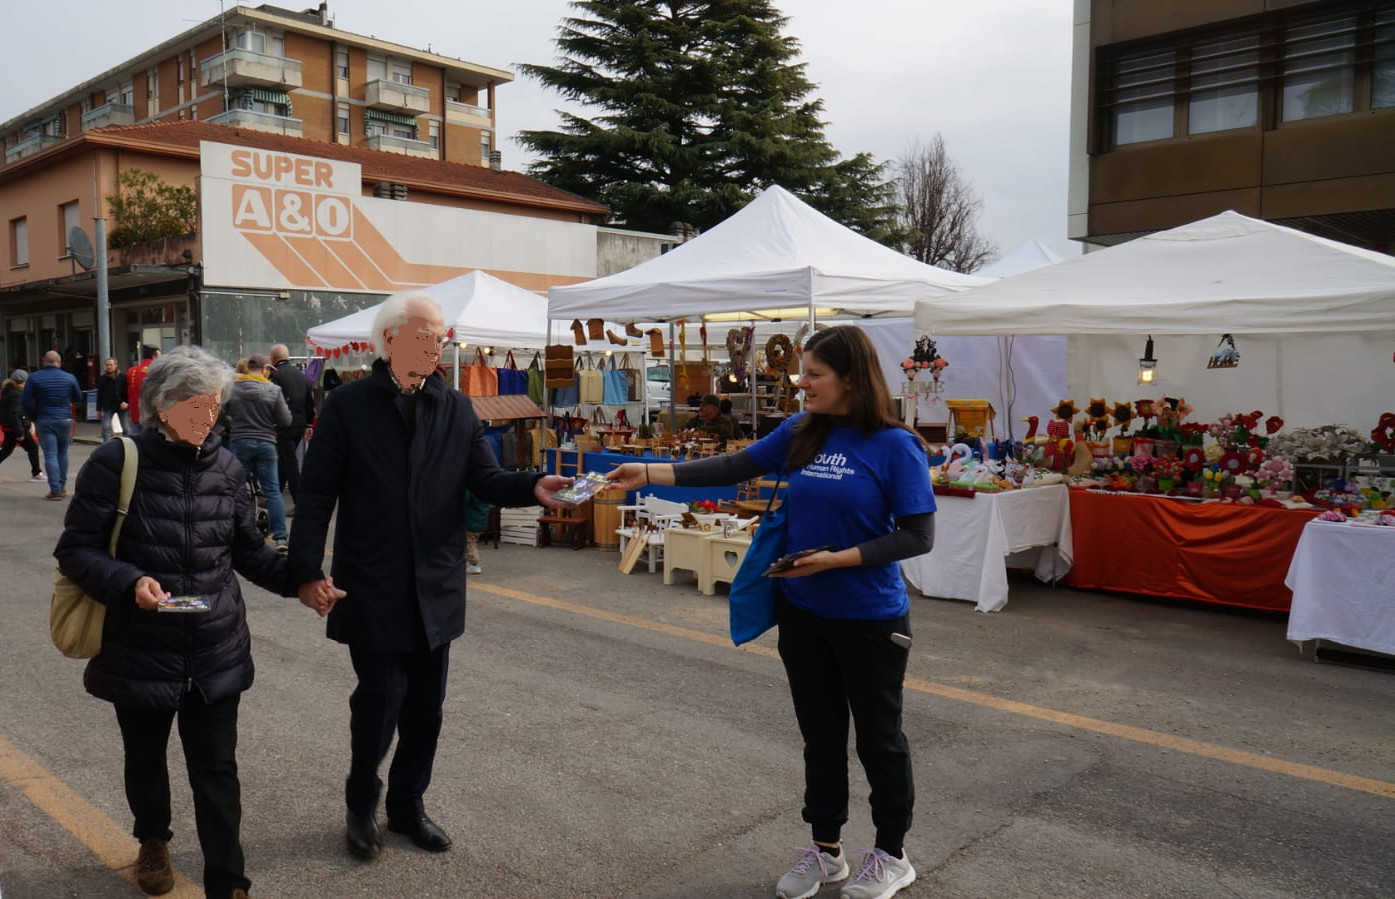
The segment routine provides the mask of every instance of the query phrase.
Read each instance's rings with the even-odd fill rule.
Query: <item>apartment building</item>
[[[1099,246],[1112,245],[1142,234],[1183,224],[1229,209],[1374,250],[1395,253],[1395,2],[1387,0],[1195,0],[1161,3],[1152,0],[1076,0],[1068,236]]]
[[[310,326],[374,304],[394,290],[426,285],[478,268],[534,291],[597,276],[608,235],[592,223],[606,208],[503,168],[493,147],[495,88],[510,81],[509,73],[336,30],[322,7],[299,13],[268,7],[236,7],[0,126],[5,147],[0,182],[0,364],[33,366],[50,347],[91,358],[99,353],[98,273],[104,269],[108,281],[110,352],[126,365],[142,346],[198,342],[232,360],[280,341],[296,346]],[[184,236],[88,253],[96,217],[107,218],[123,172],[152,172],[165,185],[192,189],[197,200],[196,221]],[[635,235],[611,242],[643,257],[658,254],[665,235]]]

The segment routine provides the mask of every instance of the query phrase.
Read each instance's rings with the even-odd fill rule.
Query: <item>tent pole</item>
[[[667,430],[669,434],[676,434],[678,430],[676,416],[676,391],[678,384],[678,375],[676,370],[675,325],[671,320],[669,326],[669,345],[670,385],[669,422]]]

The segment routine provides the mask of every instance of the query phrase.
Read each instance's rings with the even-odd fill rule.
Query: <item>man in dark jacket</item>
[[[73,419],[72,408],[83,402],[84,397],[75,377],[62,369],[60,353],[50,350],[43,357],[43,367],[28,378],[24,385],[22,403],[25,412],[34,424],[44,456],[44,464],[50,489],[45,499],[60,500],[67,496],[68,455]]]
[[[286,515],[279,487],[280,480],[276,450],[277,430],[291,421],[291,415],[281,391],[267,379],[270,363],[267,357],[257,354],[249,358],[249,372],[236,377],[231,393],[223,410],[223,424],[228,436],[228,448],[260,486],[266,504],[271,535],[280,551],[287,549]]]
[[[314,402],[310,386],[303,372],[289,360],[289,350],[286,345],[276,344],[270,350],[271,367],[269,378],[282,391],[291,415],[291,425],[277,429],[278,471],[287,493],[294,502],[299,488],[299,468],[297,453],[306,431],[314,419]]]
[[[375,813],[382,787],[377,772],[395,733],[398,737],[385,800],[389,829],[408,835],[421,849],[444,851],[452,841],[425,813],[423,795],[429,784],[441,723],[450,643],[464,630],[466,491],[499,506],[558,505],[550,496],[572,479],[503,470],[497,463],[468,398],[448,388],[435,372],[447,334],[440,308],[428,294],[410,292],[391,295],[380,307],[372,330],[381,351],[369,377],[343,385],[325,398],[304,464],[290,549],[292,576],[300,585],[302,602],[323,608],[333,589],[348,591],[329,613],[328,636],[348,645],[358,684],[350,698],[351,763],[345,789],[348,851],[363,859],[373,858],[382,846]],[[331,579],[325,579],[321,570],[328,527],[338,503]]]

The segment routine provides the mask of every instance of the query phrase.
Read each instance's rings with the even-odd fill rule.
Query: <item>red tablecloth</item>
[[[1211,503],[1191,503],[1154,496],[1097,492],[1075,489],[1069,492],[1075,563],[1063,583],[1073,587],[1103,589],[1288,612],[1293,595],[1283,582],[1304,525],[1318,512]]]

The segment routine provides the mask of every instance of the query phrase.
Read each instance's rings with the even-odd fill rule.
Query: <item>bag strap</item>
[[[474,361],[472,364],[488,366],[487,360],[483,353],[482,347],[477,347],[475,352]]]
[[[502,367],[512,370],[518,370],[518,368],[512,350],[508,350],[506,354],[505,365]]]
[[[139,467],[138,453],[134,439],[121,437],[124,454],[117,511],[117,517],[112,530],[107,553],[114,557],[120,533],[128,513],[133,495]]]
[[[786,467],[782,466],[778,476],[770,498],[767,503],[767,508],[763,514],[768,514],[772,511],[773,503],[777,495],[781,482],[786,478]]]
[[[535,351],[534,357],[529,365],[529,370],[540,370],[541,366],[540,364],[541,358],[539,353]]]

